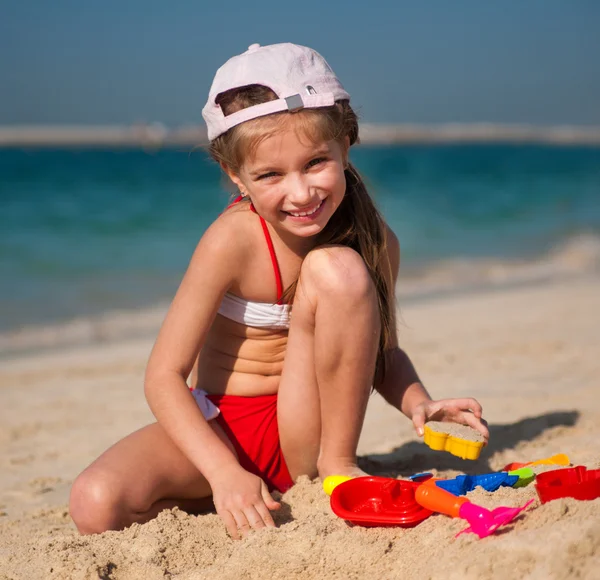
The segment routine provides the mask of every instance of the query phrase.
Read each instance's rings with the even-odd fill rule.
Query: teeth
[[[311,215],[315,213],[321,206],[322,204],[322,200],[314,209],[308,212],[289,212],[292,216],[297,217],[301,217]]]

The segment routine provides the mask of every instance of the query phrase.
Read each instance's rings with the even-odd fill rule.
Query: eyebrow
[[[250,171],[249,174],[252,177],[254,177],[262,175],[268,173],[277,171],[277,169],[273,167],[273,168],[269,167],[265,167],[254,171]]]
[[[274,166],[264,166],[248,173],[252,177],[260,176],[266,173],[275,172],[279,170]],[[322,146],[317,149],[308,156],[310,160],[321,156],[325,156],[331,154],[329,147]]]

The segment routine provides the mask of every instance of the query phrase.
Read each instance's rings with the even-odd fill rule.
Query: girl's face
[[[313,143],[294,129],[294,122],[289,122],[285,128],[262,141],[251,158],[245,160],[238,175],[229,175],[242,192],[249,196],[257,212],[279,232],[288,232],[296,236],[308,238],[321,232],[342,201],[345,194],[346,184],[344,172],[349,144],[348,140],[342,144],[335,141]]]

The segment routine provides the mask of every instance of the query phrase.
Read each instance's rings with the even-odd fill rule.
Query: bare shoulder
[[[251,250],[253,235],[252,223],[255,218],[248,208],[240,208],[234,207],[225,211],[209,226],[200,239],[191,262],[199,262],[205,263],[210,255],[210,261],[237,268],[245,262]]]

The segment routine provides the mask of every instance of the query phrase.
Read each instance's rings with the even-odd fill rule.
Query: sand
[[[446,422],[432,421],[428,421],[425,425],[435,433],[444,434],[469,441],[480,443],[484,441],[484,437],[477,431],[469,426]]]
[[[455,536],[466,524],[437,514],[412,529],[351,527],[333,515],[319,481],[302,480],[282,497],[283,507],[276,515],[277,529],[252,534],[242,542],[229,539],[217,515],[190,516],[179,510],[165,511],[154,521],[122,531],[87,537],[79,536],[68,515],[67,500],[72,480],[88,463],[118,438],[152,420],[141,391],[144,367],[152,342],[151,332],[141,338],[121,340],[100,337],[96,342],[7,356],[0,360],[0,579],[201,579],[424,578],[440,579],[597,578],[600,567],[600,499],[584,502],[566,498],[541,505],[538,500],[511,525],[483,541],[472,535]],[[483,473],[502,468],[508,462],[539,459],[558,453],[568,453],[573,464],[600,469],[600,317],[600,275],[590,272],[538,283],[502,284],[474,291],[435,296],[403,305],[399,340],[412,357],[426,385],[436,397],[473,396],[480,400],[490,426],[491,440],[477,461],[467,461],[427,448],[415,434],[409,422],[375,395],[371,399],[360,444],[361,466],[372,473],[400,477],[427,470],[442,476]],[[492,494],[477,489],[468,496],[484,507],[517,506],[537,497],[533,484],[519,489],[503,488]]]

